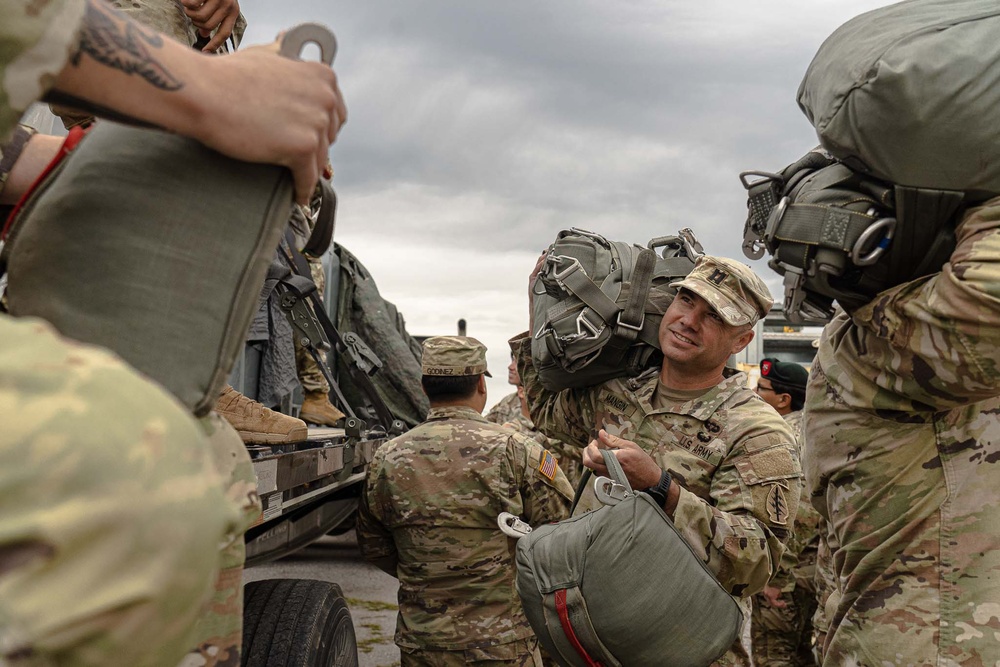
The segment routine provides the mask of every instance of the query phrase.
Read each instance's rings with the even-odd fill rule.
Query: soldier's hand
[[[781,599],[781,592],[779,588],[768,585],[763,590],[761,594],[766,598],[770,606],[780,609],[783,609],[787,607],[787,603]]]
[[[585,466],[592,469],[598,475],[609,475],[600,450],[605,449],[616,450],[615,454],[632,488],[638,490],[647,488],[655,485],[659,482],[662,471],[652,457],[634,442],[612,435],[601,429],[598,434],[597,439],[591,441],[584,451],[583,456],[583,462]]]
[[[213,29],[219,28],[216,33],[202,50],[209,53],[216,51],[230,36],[239,16],[240,8],[238,0],[180,0],[184,12],[190,19],[202,37],[208,37]]]
[[[214,87],[213,97],[219,103],[201,116],[202,124],[195,129],[193,136],[209,146],[229,156],[248,161],[278,164],[290,167],[294,177],[296,202],[307,206],[317,182],[328,162],[328,150],[347,118],[347,112],[335,73],[327,64],[294,60],[278,55],[278,43],[245,49],[233,54],[211,58],[204,64],[206,84]],[[231,101],[246,96],[249,90],[254,99],[236,105]]]

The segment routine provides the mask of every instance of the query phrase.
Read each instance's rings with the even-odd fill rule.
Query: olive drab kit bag
[[[745,617],[736,599],[728,594],[650,495],[633,492],[613,453],[602,449],[612,479],[597,478],[598,496],[613,504],[585,514],[534,529],[523,529],[518,541],[516,587],[522,601],[524,612],[545,650],[561,664],[576,667],[644,667],[705,667],[723,655],[739,637]]]
[[[900,187],[857,173],[819,148],[778,173],[746,172],[740,175],[748,192],[748,217],[744,230],[743,252],[751,259],[759,259],[766,252],[771,255],[769,266],[784,277],[784,315],[792,322],[826,322],[833,314],[835,300],[848,311],[862,306],[886,288],[939,271],[954,249],[954,228],[951,220],[963,202],[962,194]]]
[[[532,287],[534,329],[531,342],[532,361],[544,386],[552,390],[595,385],[616,377],[637,375],[647,368],[659,364],[661,357],[658,340],[659,323],[675,292],[668,284],[687,275],[703,251],[690,229],[684,229],[676,235],[652,239],[645,248],[631,243],[611,241],[600,235],[575,228],[560,232],[548,249],[545,260]]]
[[[156,380],[196,414],[205,414],[214,404],[242,346],[266,274],[292,206],[292,180],[286,168],[251,164],[227,158],[191,140],[173,134],[102,122],[96,125],[14,214],[4,253],[8,276],[7,303],[13,316],[39,316],[73,339],[110,348],[136,368]]]
[[[910,0],[867,12],[843,24],[823,43],[808,69],[798,91],[798,103],[817,131],[822,148],[777,173],[746,172],[740,176],[749,194],[749,213],[744,232],[744,252],[753,260],[771,254],[770,266],[785,277],[785,313],[792,322],[823,322],[832,315],[834,300],[850,312],[871,300],[880,291],[939,271],[954,249],[954,225],[965,208],[1000,193],[1000,142],[996,141],[995,115],[1000,105],[1000,9],[996,0]]]

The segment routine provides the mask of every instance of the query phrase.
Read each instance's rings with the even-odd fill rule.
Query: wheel
[[[247,583],[245,593],[242,667],[357,667],[359,663],[355,631],[348,608],[339,585],[327,582],[311,580],[276,579]]]

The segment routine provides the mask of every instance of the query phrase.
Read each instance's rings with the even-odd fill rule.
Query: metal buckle
[[[786,264],[780,264],[785,271],[784,276],[784,297],[783,308],[785,315],[792,323],[799,323],[801,318],[800,309],[806,297],[806,292],[802,287],[804,280],[804,274],[800,269],[794,268]]]
[[[518,539],[527,535],[532,532],[532,527],[518,517],[508,512],[503,512],[498,515],[497,522],[499,529],[506,535],[514,539]]]
[[[858,266],[868,266],[873,264],[884,254],[891,242],[897,222],[896,218],[880,218],[861,233],[851,250],[850,257],[853,263]],[[868,254],[862,254],[871,243],[877,233],[885,229],[884,235]],[[873,214],[875,209],[870,209],[868,213]]]
[[[750,190],[752,188],[770,181],[783,181],[783,177],[779,174],[762,171],[746,171],[739,174],[740,180],[746,190]],[[751,182],[747,179],[751,176],[761,177]]]
[[[764,256],[766,248],[764,243],[760,236],[748,225],[744,235],[742,247],[744,255],[750,259],[757,260]]]
[[[624,323],[621,318],[623,310],[616,315],[616,326],[631,330],[638,332],[641,332],[643,326],[645,317],[645,312],[641,312],[641,317],[638,325],[635,326]]]
[[[580,340],[593,340],[599,337],[606,327],[606,324],[596,325],[589,321],[586,316],[587,309],[581,311],[576,320],[577,332],[574,336],[566,336],[564,340],[571,338],[573,342]]]
[[[693,230],[689,228],[683,228],[677,234],[683,242],[686,255],[691,259],[695,260],[705,254],[703,247],[694,234]]]
[[[764,238],[773,238],[774,234],[784,215],[790,203],[789,197],[785,196],[780,199],[778,203],[771,212],[768,218],[765,229]]]
[[[598,500],[605,505],[615,505],[628,498],[632,495],[624,486],[605,476],[598,476],[594,482],[594,488],[595,494]]]
[[[279,53],[283,56],[293,59],[299,59],[304,46],[309,43],[314,43],[319,47],[321,54],[321,61],[332,67],[337,49],[337,42],[332,32],[325,26],[315,23],[303,23],[285,32],[280,39]]]
[[[576,258],[565,256],[556,256],[550,259],[547,256],[547,261],[557,265],[556,269],[552,275],[553,279],[562,287],[564,278],[570,275],[576,271],[582,269],[580,262]],[[558,265],[564,261],[569,261],[569,266],[562,270],[558,270]]]

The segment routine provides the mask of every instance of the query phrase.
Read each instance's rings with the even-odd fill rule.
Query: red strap
[[[556,608],[562,627],[564,633],[577,652],[583,659],[588,667],[603,667],[602,663],[595,661],[587,652],[578,639],[573,629],[569,616],[566,600],[566,589],[559,589],[554,592],[555,604]]]
[[[24,194],[20,198],[8,217],[0,235],[0,242],[6,238],[14,220],[35,190],[39,187],[48,176],[66,157],[77,145],[86,133],[85,129],[78,126],[69,130],[69,133],[57,153]]]

